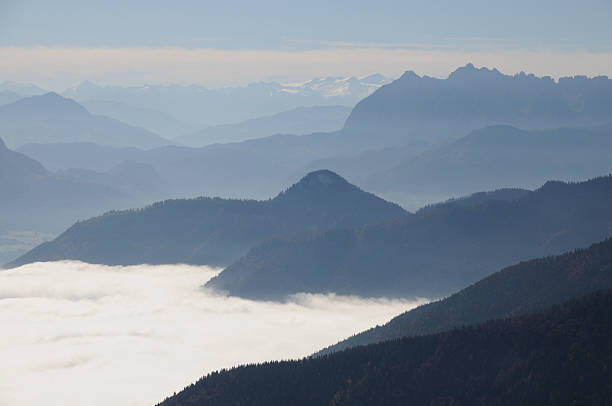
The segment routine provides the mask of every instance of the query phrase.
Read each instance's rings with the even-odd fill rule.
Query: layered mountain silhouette
[[[191,133],[199,128],[183,122],[168,113],[152,108],[136,107],[116,101],[108,100],[86,100],[78,102],[93,114],[109,117],[130,125],[146,129],[167,139],[173,139],[180,136]]]
[[[317,132],[336,131],[342,128],[346,119],[351,112],[351,108],[344,106],[315,106],[313,107],[301,107],[272,115],[253,119],[234,124],[228,124],[209,127],[197,132],[179,137],[175,140],[186,146],[200,147],[215,143],[222,143],[235,142],[264,137],[276,134],[293,134],[297,135],[310,134]]]
[[[12,91],[8,90],[1,90],[0,93],[0,106],[3,105],[12,103],[21,99],[24,97]]]
[[[612,239],[607,239],[588,248],[572,251],[559,256],[541,258],[517,264],[504,269],[445,299],[427,304],[397,316],[384,325],[370,329],[321,351],[316,355],[321,355],[360,345],[364,345],[411,336],[432,334],[493,319],[513,317],[542,310],[550,306],[602,289],[612,289]]]
[[[336,227],[353,227],[396,217],[404,217],[409,214],[396,205],[385,201],[350,184],[332,171],[318,171],[309,174],[300,181],[273,199],[265,201],[228,200],[217,198],[205,198],[163,201],[140,210],[113,212],[74,225],[54,240],[39,246],[8,265],[12,267],[31,262],[70,259],[102,264],[183,263],[225,265],[237,259],[256,244],[274,236],[321,232]]]
[[[87,102],[92,100],[118,102],[126,106],[161,111],[195,128],[202,128],[206,125],[218,125],[241,122],[259,117],[268,116],[299,107],[326,106],[352,106],[390,80],[381,75],[371,75],[365,78],[343,77],[316,78],[302,83],[284,84],[273,82],[265,82],[251,83],[243,87],[228,87],[215,89],[194,85],[187,86],[177,85],[150,85],[128,87],[108,86],[100,86],[87,81],[73,88],[68,89],[62,94],[81,102]]]
[[[407,71],[398,79],[382,87],[356,105],[346,123],[345,130],[358,134],[374,134],[400,144],[411,138],[456,138],[474,129],[490,125],[512,125],[527,129],[600,124],[607,122],[612,112],[612,81],[606,77],[589,78],[582,76],[562,78],[556,81],[549,77],[538,77],[521,73],[513,76],[501,74],[497,69],[475,68],[471,63],[452,72],[447,79],[438,79],[426,76],[421,77],[411,71]]]
[[[370,189],[401,202],[415,195],[439,195],[441,191],[457,195],[489,189],[502,185],[509,187],[535,187],[549,179],[561,179],[572,180],[587,179],[605,173],[612,172],[612,123],[600,126],[580,128],[563,128],[551,130],[527,131],[508,126],[487,127],[473,131],[469,135],[442,147],[428,151],[416,157],[409,156],[402,162],[362,177],[362,184]]]
[[[612,396],[612,372],[609,367],[612,357],[612,291],[603,290],[533,315],[494,321],[435,335],[407,338],[351,349],[323,357],[243,366],[212,373],[162,402],[160,406],[253,405],[425,405],[605,405]]]
[[[130,126],[119,121],[102,116],[96,116],[89,113],[85,108],[74,101],[63,97],[55,93],[47,93],[42,95],[28,97],[0,107],[0,131],[6,144],[12,148],[31,143],[84,142],[94,142],[102,145],[123,146],[139,146],[145,148],[150,148],[170,144],[170,142],[151,132],[141,128]]]
[[[53,173],[48,171],[38,162],[20,153],[10,150],[0,139],[0,190],[2,190],[2,199],[0,199],[0,227],[8,229],[16,229],[55,230],[58,225],[65,227],[80,216],[90,216],[100,210],[124,203],[125,196],[116,188],[110,185],[105,185],[79,180],[72,177]]]
[[[270,198],[309,171],[328,168],[343,174],[352,182],[412,209],[451,197],[499,187],[535,187],[548,179],[579,180],[609,172],[609,124],[609,101],[612,97],[608,79],[576,77],[557,81],[528,75],[507,76],[495,71],[467,66],[458,70],[447,79],[435,79],[408,74],[394,82],[382,87],[365,99],[354,109],[342,130],[330,133],[317,133],[299,136],[280,135],[195,149],[189,148],[165,147],[124,157],[124,151],[91,148],[87,150],[71,144],[42,148],[33,157],[52,169],[52,163],[64,162],[64,168],[100,169],[86,165],[112,159],[117,164],[118,157],[150,165],[174,188],[168,195],[178,197],[206,195],[263,199]],[[159,92],[195,93],[194,89],[139,88],[119,93],[141,97],[141,91],[152,96]],[[533,130],[537,127],[559,128],[555,130]],[[467,137],[455,143],[445,143],[462,137]],[[108,97],[115,93],[104,87]],[[494,115],[495,109],[508,114]],[[474,95],[487,95],[481,100]],[[567,124],[572,128],[558,129]],[[504,147],[495,149],[496,142]]]
[[[261,299],[279,299],[289,294],[301,292],[329,293],[369,296],[439,297],[460,289],[503,267],[520,261],[547,255],[559,254],[570,249],[587,246],[608,236],[612,229],[612,176],[606,176],[579,183],[548,182],[536,191],[521,195],[517,200],[484,199],[481,203],[466,204],[462,201],[451,201],[421,210],[416,215],[354,229],[335,229],[304,239],[273,239],[256,246],[245,256],[208,282],[208,286],[227,291],[232,295]]]

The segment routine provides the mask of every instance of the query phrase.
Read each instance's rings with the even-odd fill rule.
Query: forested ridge
[[[233,295],[260,299],[277,299],[289,294],[300,292],[351,294],[364,296],[439,297],[451,294],[506,266],[522,261],[549,255],[557,255],[572,249],[586,247],[609,236],[612,231],[612,176],[605,176],[578,183],[551,181],[533,192],[517,193],[518,198],[509,200],[479,199],[451,201],[426,208],[412,215],[355,228],[335,229],[300,239],[275,238],[259,244],[208,283]]]
[[[298,182],[272,199],[263,201],[226,199],[202,197],[194,199],[176,199],[159,202],[142,209],[110,212],[75,224],[53,241],[40,245],[7,266],[16,266],[37,261],[50,261],[68,259],[112,265],[183,263],[210,265],[226,265],[237,259],[255,244],[275,236],[317,233],[335,227],[347,227],[358,226],[391,218],[410,215],[400,207],[361,190],[331,171],[322,170],[310,173]]]
[[[506,268],[444,299],[427,304],[397,316],[383,326],[377,326],[320,351],[318,355],[332,352],[359,345],[364,345],[409,336],[432,334],[497,318],[511,317],[534,312],[575,297],[581,296],[597,290],[612,288],[612,239],[607,239],[588,248],[575,250],[559,256],[546,257],[520,263]]]
[[[604,290],[558,305],[538,314],[492,321],[430,336],[411,337],[346,350],[318,358],[307,358],[297,361],[283,361],[239,367],[212,373],[161,403],[162,406],[243,405],[367,405],[371,406],[408,404],[429,405],[612,405],[612,291]]]

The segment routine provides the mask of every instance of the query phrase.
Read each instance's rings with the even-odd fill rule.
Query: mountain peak
[[[406,70],[398,80],[402,81],[415,80],[421,79],[421,77],[413,71],[411,70],[407,71]]]
[[[477,68],[471,63],[469,63],[464,66],[457,69],[449,75],[448,80],[461,80],[465,79],[470,80],[476,78],[486,77],[491,78],[496,77],[494,78],[505,76],[495,68],[491,69],[485,67]]]
[[[330,170],[324,169],[311,172],[302,178],[299,182],[292,186],[292,188],[296,187],[303,188],[324,188],[341,185],[349,184],[345,179],[334,172]]]
[[[87,110],[82,106],[73,100],[62,96],[54,92],[49,92],[42,95],[27,97],[5,106],[2,108],[9,110],[13,113],[41,113],[58,115],[56,114],[88,114]]]
[[[284,191],[275,198],[283,201],[288,200],[305,201],[322,198],[325,199],[344,194],[352,194],[356,192],[361,193],[366,193],[350,183],[342,177],[331,170],[324,169],[314,171],[309,173],[296,183]]]

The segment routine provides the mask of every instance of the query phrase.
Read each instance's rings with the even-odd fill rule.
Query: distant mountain
[[[460,195],[500,187],[535,187],[549,179],[581,180],[612,172],[612,123],[600,126],[580,128],[564,128],[549,130],[527,131],[508,126],[487,127],[473,131],[468,135],[447,145],[429,150],[417,156],[404,153],[404,158],[388,159],[378,158],[382,162],[391,162],[386,168],[373,171],[359,179],[359,184],[388,198],[403,204],[417,195]],[[347,177],[352,180],[353,167],[345,165]],[[336,169],[333,163],[330,167]]]
[[[400,145],[412,139],[449,139],[456,138],[477,128],[492,125],[510,125],[528,129],[594,125],[608,122],[612,114],[612,80],[602,76],[591,78],[580,76],[562,78],[556,81],[549,77],[538,77],[521,73],[513,76],[505,75],[495,69],[475,68],[471,63],[452,72],[447,79],[439,79],[426,76],[421,77],[411,71],[406,72],[398,79],[382,87],[356,105],[346,123],[345,130],[352,133],[357,137],[377,137],[385,139],[385,144],[394,143]]]
[[[9,90],[2,90],[4,91],[0,91],[0,106],[7,104],[9,104],[21,99],[23,96]]]
[[[85,82],[78,86],[66,90],[63,95],[78,101],[97,100],[113,101],[136,107],[158,110],[169,114],[182,122],[200,128],[206,125],[219,125],[239,122],[259,117],[272,115],[299,107],[326,106],[342,105],[353,106],[359,101],[390,80],[380,75],[372,75],[361,79],[350,77],[346,78],[332,77],[314,79],[300,83],[284,84],[273,82],[252,83],[243,87],[231,87],[211,89],[195,85],[188,86],[174,85],[150,85],[130,87],[99,86],[90,82]]]
[[[141,162],[146,161],[147,150],[131,147],[124,147],[120,148],[100,145],[93,143],[75,142],[77,143],[53,143],[49,144],[43,143],[26,144],[16,149],[16,151],[20,152],[40,162],[47,168],[52,171],[66,170],[75,168],[95,171],[98,172],[106,172],[125,161],[137,161]]]
[[[148,148],[170,144],[170,142],[144,129],[130,126],[119,121],[102,116],[96,116],[91,114],[82,106],[72,100],[64,98],[55,93],[48,93],[43,95],[28,97],[0,107],[0,131],[7,145],[12,148],[30,143],[79,142],[95,142],[103,145],[126,146],[137,146]]]
[[[23,96],[30,96],[41,95],[49,92],[33,84],[28,84],[20,83],[12,81],[5,81],[2,83],[0,83],[0,91],[8,91],[16,93]]]
[[[319,358],[294,361],[274,361],[257,365],[242,366],[212,373],[162,402],[160,406],[269,405],[332,405],[336,406],[445,405],[606,405],[612,395],[612,291],[601,291],[534,315],[496,321],[430,336],[406,338],[348,350]]]
[[[81,182],[104,185],[117,190],[127,196],[131,196],[140,200],[140,201],[159,198],[165,195],[165,192],[168,188],[157,172],[152,166],[141,163],[129,161],[123,161],[107,171],[100,172],[84,169],[75,168],[58,171],[58,175]]]
[[[121,121],[132,126],[144,128],[167,139],[173,139],[186,134],[194,132],[197,128],[191,125],[184,123],[167,113],[155,109],[135,107],[120,102],[101,100],[87,100],[80,103],[85,107],[93,114],[105,116]]]
[[[58,225],[65,228],[65,224],[73,222],[81,216],[90,216],[101,210],[106,210],[114,205],[122,205],[128,197],[112,186],[88,182],[52,173],[48,171],[38,162],[20,153],[9,150],[0,139],[0,188],[2,195],[0,202],[0,230],[57,230]]]
[[[321,351],[316,355],[321,355],[360,345],[364,345],[411,336],[431,334],[450,330],[466,325],[484,322],[491,319],[506,318],[542,310],[552,305],[602,289],[612,289],[612,238],[588,248],[567,253],[559,256],[540,258],[508,267],[445,299],[421,306],[396,317],[384,325],[375,327]]]
[[[466,204],[452,201],[419,211],[416,215],[369,225],[360,229],[336,229],[304,239],[272,239],[257,246],[209,282],[208,286],[224,290],[232,295],[261,299],[279,299],[289,294],[300,292],[327,293],[367,296],[440,297],[462,288],[501,268],[522,260],[561,253],[567,250],[587,246],[606,237],[612,232],[612,175],[580,183],[547,182],[544,186],[515,200],[486,199],[480,204]]]
[[[227,200],[216,198],[202,198],[187,200],[170,200],[154,204],[143,209],[108,213],[100,217],[77,223],[53,241],[42,244],[7,266],[13,267],[31,262],[70,259],[102,264],[183,263],[225,265],[238,258],[254,245],[273,236],[320,232],[335,227],[353,227],[390,218],[408,216],[406,212],[398,206],[380,199],[353,186],[331,171],[317,171],[309,174],[296,184],[273,199],[265,201]]]
[[[278,135],[235,143],[210,145],[202,148],[192,148],[172,146],[157,148],[145,151],[140,149],[103,147],[88,143],[66,143],[51,145],[27,145],[19,149],[53,169],[85,168],[100,171],[107,171],[124,160],[138,162],[151,165],[164,180],[169,188],[168,193],[173,197],[216,196],[231,198],[268,199],[297,181],[291,175],[299,168],[303,167],[313,160],[327,156],[345,148],[345,141],[327,133],[318,133],[306,136]]]
[[[302,107],[272,115],[249,120],[234,124],[228,124],[209,127],[195,133],[179,137],[175,140],[186,146],[199,147],[215,143],[224,143],[242,141],[277,134],[289,134],[300,135],[328,131],[336,131],[342,128],[346,119],[350,113],[351,108],[344,106],[317,106],[313,107]]]

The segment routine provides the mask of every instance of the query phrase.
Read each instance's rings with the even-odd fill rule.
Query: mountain
[[[170,200],[156,203],[143,209],[114,212],[77,223],[54,240],[40,245],[7,266],[13,267],[32,262],[71,259],[103,264],[182,263],[224,265],[238,258],[256,244],[273,236],[306,233],[317,233],[335,227],[346,227],[357,226],[389,218],[407,216],[406,212],[398,206],[378,198],[355,187],[331,171],[318,171],[306,175],[302,180],[274,198],[266,201],[240,200],[228,200],[217,198],[203,198],[184,200]]]
[[[21,230],[53,231],[70,223],[82,216],[90,216],[101,210],[106,210],[114,205],[123,205],[127,197],[114,187],[81,181],[70,177],[49,172],[38,162],[20,153],[10,150],[0,139],[0,190],[2,190],[2,199],[0,199],[0,229]]]
[[[80,103],[91,113],[97,115],[106,116],[120,121],[129,125],[146,129],[167,139],[173,139],[183,135],[191,133],[195,131],[195,127],[179,120],[167,113],[155,109],[135,107],[120,102],[103,100],[87,100]]]
[[[442,300],[433,302],[399,315],[383,326],[378,326],[363,332],[321,351],[317,355],[325,354],[360,345],[364,345],[411,336],[424,335],[447,331],[467,325],[484,322],[488,320],[506,318],[543,310],[548,307],[598,290],[612,288],[612,238],[585,249],[581,249],[558,256],[541,258],[513,265],[485,278],[471,286]]]
[[[146,162],[147,151],[133,147],[121,147],[121,148],[90,143],[79,142],[75,143],[53,143],[49,144],[43,143],[26,144],[15,150],[40,162],[47,168],[52,171],[68,170],[75,168],[100,172],[106,172],[125,161],[131,161]]]
[[[95,145],[91,143],[69,143],[41,145],[27,145],[19,149],[54,169],[80,168],[101,171],[106,171],[124,160],[143,163],[152,166],[163,179],[169,188],[167,192],[171,196],[179,198],[205,195],[231,198],[268,199],[297,180],[290,175],[297,169],[305,166],[314,159],[327,156],[345,148],[345,142],[329,133],[318,133],[306,136],[276,135],[254,140],[225,144],[215,144],[200,148],[191,148],[175,146],[160,147],[145,151],[131,148],[109,148]]]
[[[8,90],[2,90],[4,91],[0,91],[0,106],[12,103],[21,99],[24,97],[12,91]]]
[[[372,167],[372,171],[356,179],[352,176],[357,170],[358,158],[342,166],[347,177],[385,197],[406,206],[414,196],[432,196],[439,200],[449,195],[461,195],[503,186],[533,188],[549,179],[577,180],[590,178],[612,171],[612,124],[590,127],[527,131],[508,126],[491,126],[475,130],[465,137],[438,148],[430,148],[417,156],[398,150],[404,157],[378,157],[379,162],[390,162],[386,166]],[[334,163],[326,162],[333,169],[340,169]]]
[[[215,143],[221,143],[234,142],[263,137],[276,134],[291,134],[300,135],[328,131],[335,131],[341,129],[352,108],[344,106],[316,106],[314,107],[300,107],[273,115],[248,120],[235,124],[228,124],[210,127],[194,133],[179,137],[175,140],[186,146],[199,147]]]
[[[590,78],[579,76],[562,78],[556,81],[549,77],[538,77],[521,73],[513,76],[501,74],[497,69],[475,68],[471,63],[456,70],[445,79],[439,79],[426,76],[421,77],[411,71],[406,71],[399,79],[381,87],[372,94],[357,104],[346,122],[345,130],[354,133],[356,137],[373,137],[384,138],[386,143],[402,144],[412,139],[453,139],[467,133],[474,129],[491,125],[510,125],[528,129],[594,125],[608,122],[612,114],[612,81],[604,76]]]
[[[7,105],[0,106],[0,131],[7,145],[12,148],[30,143],[79,142],[95,142],[103,145],[124,146],[139,146],[145,148],[168,145],[170,142],[144,129],[130,126],[116,120],[101,116],[92,115],[85,108],[74,101],[63,97],[55,93],[48,93],[43,95],[28,97]]]
[[[12,81],[5,81],[2,83],[0,83],[0,91],[9,91],[21,95],[26,96],[30,96],[41,95],[49,92],[33,84],[28,84],[20,83]]]
[[[487,199],[479,205],[452,201],[419,211],[415,215],[368,225],[359,229],[334,229],[321,234],[299,239],[276,238],[260,244],[209,282],[208,286],[226,291],[232,295],[260,299],[280,299],[289,294],[300,292],[327,293],[367,296],[440,297],[458,290],[505,266],[527,259],[558,254],[571,249],[587,246],[608,236],[612,230],[612,175],[578,183],[548,182],[542,187],[515,200]]]
[[[612,359],[612,292],[607,289],[530,316],[500,320],[429,336],[407,338],[351,349],[324,357],[294,361],[275,361],[257,365],[248,365],[212,373],[162,402],[160,406],[249,405],[354,405],[500,405],[606,405],[612,397],[612,371],[609,366]]]
[[[63,95],[81,102],[89,100],[100,100],[118,102],[135,107],[157,110],[168,114],[189,125],[200,128],[206,125],[218,125],[241,122],[247,120],[270,115],[300,107],[327,106],[334,106],[338,105],[353,106],[359,101],[390,80],[380,75],[372,75],[361,79],[350,77],[345,78],[333,77],[312,79],[301,83],[285,84],[274,82],[266,82],[252,83],[242,87],[230,87],[211,89],[196,85],[185,86],[179,85],[150,85],[129,87],[99,86],[90,82],[85,82],[75,87],[66,90]]]

